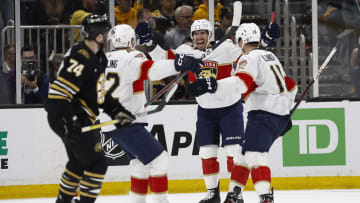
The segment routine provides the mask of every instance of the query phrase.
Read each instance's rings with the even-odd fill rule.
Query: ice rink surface
[[[275,203],[351,203],[360,202],[360,189],[355,189],[353,190],[310,190],[274,191],[274,197]],[[185,194],[169,194],[169,199],[170,203],[198,203],[205,195],[205,193],[187,193]],[[100,196],[96,202],[97,203],[122,203],[129,202],[129,199],[127,195],[119,195],[115,196]],[[56,198],[41,198],[39,199],[28,199],[0,200],[0,203],[54,203]],[[254,191],[244,191],[243,195],[245,203],[258,203],[259,201],[257,196]],[[223,192],[222,191],[221,196],[223,201],[227,193]],[[150,203],[154,203],[149,196],[147,201]]]

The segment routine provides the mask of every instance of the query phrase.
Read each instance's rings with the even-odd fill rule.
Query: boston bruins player
[[[48,113],[48,121],[51,128],[62,140],[65,146],[69,160],[66,164],[66,168],[61,178],[59,192],[56,203],[68,203],[72,202],[91,203],[95,201],[100,191],[103,180],[107,169],[107,165],[105,157],[101,147],[99,131],[93,131],[86,133],[81,133],[81,127],[87,125],[93,124],[95,119],[99,113],[99,108],[103,108],[106,113],[113,119],[120,119],[122,124],[131,122],[134,118],[131,113],[124,108],[118,101],[113,99],[110,95],[106,95],[105,86],[105,70],[108,61],[102,49],[111,26],[106,16],[102,16],[91,14],[83,21],[83,31],[85,36],[85,40],[73,46],[66,54],[56,80],[51,85],[45,108]],[[78,189],[79,187],[80,200],[72,200]]]

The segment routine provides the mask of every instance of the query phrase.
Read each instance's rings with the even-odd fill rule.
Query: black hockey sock
[[[90,203],[95,201],[100,192],[100,191],[104,177],[104,174],[94,173],[86,171],[84,171],[84,175],[82,180],[80,182],[81,187],[80,188],[80,202],[83,202]]]
[[[78,188],[81,177],[68,169],[65,169],[65,171],[62,176],[61,178],[59,190],[59,194],[57,199],[57,203],[70,203],[71,199],[76,195],[77,188]]]

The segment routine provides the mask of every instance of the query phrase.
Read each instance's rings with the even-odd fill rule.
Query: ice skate
[[[228,192],[225,200],[224,203],[244,203],[241,190],[241,187],[237,186],[235,186],[233,190],[233,192]]]
[[[219,185],[218,187],[213,189],[209,189],[208,192],[207,196],[198,203],[220,203],[220,196]]]
[[[260,203],[274,203],[273,193],[273,189],[271,189],[271,193],[267,194],[260,195]]]

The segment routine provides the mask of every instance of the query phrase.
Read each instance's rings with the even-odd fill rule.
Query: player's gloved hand
[[[286,125],[286,126],[282,132],[280,136],[282,136],[286,134],[290,129],[291,131],[292,125],[292,121],[293,120],[289,119],[287,124]]]
[[[137,45],[143,45],[150,46],[152,45],[153,29],[150,23],[148,22],[139,22],[135,30],[137,42]]]
[[[175,67],[176,71],[181,72],[186,71],[190,71],[194,73],[195,73],[199,72],[202,65],[204,65],[203,61],[200,59],[195,58],[191,56],[188,56],[184,54],[175,54],[175,59],[174,64],[175,62]]]
[[[211,77],[207,78],[205,78],[199,79],[189,85],[189,90],[191,95],[195,97],[202,96],[200,95],[204,94],[208,92],[211,93],[215,93],[217,88],[217,82],[215,78]]]
[[[130,124],[136,119],[134,115],[119,103],[119,104],[112,109],[111,112],[108,113],[111,118],[115,120],[118,120],[119,122],[119,123],[115,125],[119,128],[120,128],[126,125],[128,125]]]
[[[48,116],[49,123],[51,128],[61,137],[66,139],[70,139],[77,135],[80,135],[82,126],[89,125],[91,121],[87,120],[86,122],[87,117],[78,116],[74,114],[65,114],[61,115],[57,114],[53,114],[49,113]]]
[[[280,28],[278,24],[274,23],[269,23],[271,24],[266,25],[261,35],[261,45],[264,47],[270,46],[274,46],[276,42],[280,37]]]

